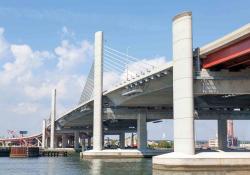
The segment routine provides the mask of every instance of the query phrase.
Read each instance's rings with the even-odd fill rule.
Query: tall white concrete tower
[[[93,149],[96,151],[102,150],[103,131],[102,128],[102,105],[103,77],[103,33],[104,32],[100,31],[95,33],[94,55],[94,102],[93,131]]]
[[[42,123],[42,148],[46,148],[46,120],[44,119]]]
[[[192,12],[185,12],[178,15],[173,18],[173,96],[174,118],[174,151],[192,155],[195,153],[194,140],[194,107],[193,84],[193,62],[192,39]]]
[[[52,92],[51,110],[51,116],[50,118],[51,122],[50,120],[51,125],[50,138],[50,148],[54,148],[55,146],[54,141],[55,143],[55,126],[56,110],[56,89],[53,89]]]

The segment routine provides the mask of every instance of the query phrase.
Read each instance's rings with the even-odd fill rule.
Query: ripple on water
[[[152,175],[152,163],[151,159],[98,159],[80,160],[78,155],[74,157],[50,157],[28,158],[0,158],[0,175]],[[180,172],[153,170],[153,175],[250,175],[250,172],[242,171],[230,171],[211,172],[213,171],[205,172]]]

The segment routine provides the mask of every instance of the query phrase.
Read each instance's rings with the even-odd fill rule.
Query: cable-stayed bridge
[[[194,120],[218,120],[218,146],[221,151],[227,148],[227,120],[249,120],[250,112],[250,45],[250,25],[248,24],[221,38],[201,47],[194,49],[192,42],[192,22],[191,13],[184,13],[173,18],[173,61],[167,63],[163,62],[158,63],[151,60],[139,59],[117,50],[110,46],[104,45],[104,32],[95,32],[94,59],[79,101],[79,105],[60,116],[56,116],[56,90],[53,90],[50,119],[43,122],[42,143],[42,148],[62,148],[73,146],[77,149],[80,145],[87,145],[94,150],[84,152],[82,156],[108,156],[104,151],[104,135],[120,135],[120,148],[125,148],[125,133],[137,133],[136,149],[147,155],[147,122],[158,122],[163,119],[174,119],[174,152],[190,155],[195,155],[195,133]],[[161,165],[161,161],[155,159],[157,163]],[[121,151],[117,155],[122,155]]]

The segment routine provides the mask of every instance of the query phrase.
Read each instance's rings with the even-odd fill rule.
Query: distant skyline
[[[48,118],[50,110],[50,97],[51,89],[56,87],[58,91],[58,114],[64,112],[77,104],[93,58],[93,43],[94,33],[100,30],[104,31],[106,44],[116,49],[124,52],[128,49],[129,54],[142,59],[156,59],[163,58],[167,61],[172,60],[172,18],[177,14],[183,11],[193,11],[193,48],[199,47],[216,39],[250,22],[250,1],[245,0],[231,1],[222,0],[198,1],[183,1],[179,0],[173,1],[152,0],[147,1],[137,0],[118,1],[114,0],[100,1],[87,1],[83,0],[69,1],[65,0],[55,1],[46,0],[42,1],[25,1],[11,0],[0,2],[0,107],[1,111],[0,136],[7,136],[7,130],[28,130],[32,134],[41,132],[42,119]],[[168,120],[158,124],[148,123],[148,139],[172,139],[173,134],[172,121]],[[217,129],[216,121],[196,121],[197,132],[197,139],[206,139],[215,137]],[[250,139],[250,122],[235,121],[235,134],[241,139]]]

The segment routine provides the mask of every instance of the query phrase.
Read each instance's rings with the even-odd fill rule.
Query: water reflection
[[[80,160],[79,155],[78,155],[74,157],[43,157],[31,159],[23,158],[18,159],[6,158],[0,158],[0,175],[18,174],[19,175],[32,175],[36,174],[41,175],[58,175],[56,174],[65,175],[152,175],[152,159],[98,159]],[[185,172],[169,171],[153,170],[153,175],[249,175],[250,173],[249,171],[224,171],[216,172],[212,171],[204,172]]]
[[[130,174],[139,175],[143,174],[144,175],[151,175],[152,173],[152,163],[151,159],[90,159],[86,160],[82,160],[84,163],[88,162],[88,164],[91,164],[91,168],[90,169],[89,174],[94,175],[101,175],[105,174],[110,175],[115,175],[119,174],[124,175]]]
[[[90,173],[93,175],[101,175],[102,173],[101,169],[102,171],[102,160],[98,159],[93,159],[91,162],[92,166],[91,167]]]

